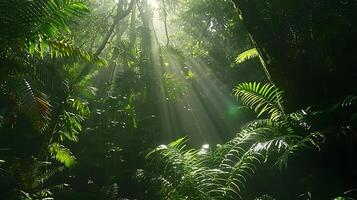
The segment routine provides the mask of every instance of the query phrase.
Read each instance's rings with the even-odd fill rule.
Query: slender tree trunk
[[[168,47],[170,43],[169,33],[168,33],[167,18],[167,11],[166,4],[165,0],[162,0],[163,7],[164,17],[164,25],[166,38],[167,42],[166,43],[166,47]]]
[[[143,0],[140,7],[139,7],[143,23],[142,40],[142,50],[146,58],[146,63],[144,64],[146,73],[147,97],[147,106],[146,111],[142,111],[148,116],[155,116],[156,120],[153,129],[157,130],[157,134],[159,134],[157,141],[162,141],[165,139],[164,135],[160,135],[160,133],[167,133],[170,131],[168,126],[167,119],[169,118],[168,114],[167,105],[165,94],[163,78],[163,73],[164,73],[160,58],[160,49],[159,42],[156,36],[153,23],[153,14],[146,0]]]
[[[258,51],[262,56],[261,60],[265,63],[264,70],[266,74],[268,74],[270,81],[275,83],[281,88],[286,91],[286,96],[288,100],[291,104],[287,106],[295,110],[297,94],[294,88],[296,88],[295,83],[289,80],[289,67],[293,65],[293,63],[290,63],[283,48],[283,43],[277,39],[275,35],[264,19],[260,15],[258,11],[255,6],[255,2],[244,0],[233,0],[234,4],[239,9],[240,15],[247,30],[255,44]]]

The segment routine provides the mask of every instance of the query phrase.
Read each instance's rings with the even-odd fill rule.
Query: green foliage
[[[163,79],[165,91],[167,95],[168,100],[175,100],[179,99],[184,96],[187,95],[187,91],[188,89],[184,82],[176,77],[175,75],[171,73],[165,72],[163,75]],[[192,74],[191,76],[193,76]]]
[[[59,137],[60,141],[64,141],[66,139],[74,142],[78,141],[78,136],[82,130],[82,123],[87,116],[89,116],[89,109],[87,104],[82,102],[78,99],[68,99],[67,101],[68,107],[69,105],[68,110],[65,110],[61,116],[58,126]]]
[[[268,195],[263,195],[261,196],[254,199],[256,200],[276,200],[274,198]]]
[[[303,110],[295,112],[290,114],[286,114],[282,106],[282,92],[272,84],[266,84],[262,86],[258,83],[241,83],[234,90],[236,96],[241,100],[244,105],[248,106],[258,114],[258,117],[263,114],[267,114],[267,119],[254,121],[248,124],[241,132],[238,136],[242,138],[242,142],[247,141],[253,141],[256,143],[251,147],[253,151],[263,152],[276,151],[282,153],[276,162],[280,167],[287,166],[288,156],[302,149],[312,147],[319,149],[319,144],[324,140],[324,136],[320,132],[312,130],[305,120],[308,114]]]
[[[105,61],[97,56],[91,54],[72,44],[68,38],[64,37],[59,37],[64,31],[69,32],[68,23],[76,17],[82,16],[89,11],[83,2],[74,0],[43,0],[25,1],[16,0],[12,1],[5,1],[0,4],[0,41],[3,45],[0,49],[1,55],[5,61],[3,67],[9,68],[14,66],[7,66],[9,61],[13,61],[16,56],[22,57],[23,61],[18,64],[28,66],[30,63],[23,62],[29,59],[28,55],[37,57],[41,59],[48,55],[58,58],[65,57],[70,57],[89,62],[96,63],[100,65],[106,65]]]
[[[147,174],[139,173],[139,177],[143,180],[148,180],[159,185],[161,189],[160,192],[163,198],[168,199],[212,199],[211,195],[217,195],[218,191],[214,191],[215,186],[219,186],[215,182],[219,180],[217,175],[223,173],[221,170],[215,169],[210,169],[205,166],[206,162],[206,155],[201,154],[200,151],[191,149],[186,150],[185,138],[181,138],[167,145],[162,145],[148,154],[146,158],[148,159],[148,166],[150,170]]]
[[[1,0],[0,5],[0,118],[0,141],[5,147],[0,146],[0,198],[3,198],[3,187],[16,195],[4,199],[53,199],[55,190],[66,188],[67,184],[51,186],[55,182],[69,178],[79,187],[60,198],[89,199],[118,199],[127,194],[130,199],[158,199],[156,192],[164,199],[179,200],[214,200],[245,199],[272,200],[266,193],[281,197],[270,191],[259,191],[259,197],[253,192],[260,189],[260,179],[255,177],[263,171],[265,177],[271,175],[269,169],[275,166],[286,169],[291,157],[312,148],[319,149],[326,136],[320,132],[338,132],[336,138],[327,144],[333,148],[333,157],[339,158],[348,155],[351,161],[355,153],[354,137],[357,118],[355,110],[357,96],[351,96],[328,110],[313,113],[309,109],[288,113],[284,107],[283,92],[274,85],[254,82],[237,84],[233,92],[243,105],[256,113],[257,119],[245,124],[231,140],[215,147],[203,145],[201,149],[190,148],[185,137],[158,147],[146,155],[146,168],[137,171],[139,180],[149,184],[143,187],[132,180],[133,173],[144,166],[144,155],[151,146],[191,130],[188,116],[193,116],[195,128],[200,129],[206,125],[199,122],[214,122],[208,126],[224,140],[231,136],[222,133],[223,127],[237,126],[242,120],[223,118],[226,107],[235,107],[223,93],[238,81],[264,79],[262,71],[254,66],[255,62],[233,67],[250,59],[258,57],[268,80],[273,82],[267,69],[271,70],[279,85],[289,94],[302,89],[310,89],[317,93],[329,82],[334,86],[328,93],[348,92],[355,84],[342,82],[345,87],[338,87],[339,81],[322,80],[315,83],[301,83],[299,78],[326,72],[330,77],[348,73],[333,66],[351,66],[341,64],[349,56],[342,55],[353,51],[352,42],[336,32],[342,24],[352,30],[355,24],[345,16],[355,19],[353,1],[300,1],[186,0],[157,0],[157,12],[164,10],[166,33],[169,47],[160,48],[160,30],[154,30],[158,24],[155,11],[153,21],[145,0],[96,1],[92,0]],[[320,184],[309,184],[314,161],[306,163],[311,168],[307,177],[299,177],[299,184],[314,192]],[[334,156],[341,146],[334,144],[347,137],[347,144],[340,145],[349,150],[341,156]],[[27,162],[29,157],[57,161],[54,168],[49,162],[32,161]],[[51,179],[54,175],[66,167],[69,173]],[[98,54],[109,60],[107,69],[98,68],[107,64]],[[304,94],[304,98],[316,98],[311,92]],[[170,137],[160,128],[173,130]],[[317,98],[313,101],[319,105],[325,102]],[[251,195],[248,186],[256,185]],[[294,194],[300,187],[287,190]],[[232,2],[240,5],[238,13]],[[347,169],[352,164],[341,162]],[[245,27],[239,18],[244,15]],[[316,81],[315,76],[303,79]],[[281,77],[299,71],[293,76]],[[288,101],[289,106],[299,103]],[[335,59],[334,53],[342,56]],[[353,30],[350,38],[355,38]],[[184,101],[176,101],[184,96]]]
[[[2,191],[2,197],[11,199],[34,200],[44,200],[53,199],[53,192],[58,190],[62,190],[69,186],[66,184],[55,184],[50,180],[64,168],[60,167],[55,167],[49,162],[42,162],[35,159],[27,160],[22,160],[16,159],[9,162],[5,164],[3,169],[1,169],[0,174],[5,180],[9,178],[10,174],[12,176],[11,180],[15,182],[15,186],[9,190],[11,191]],[[14,184],[11,181],[10,184]]]
[[[304,120],[304,116],[303,112],[298,112],[290,114],[285,114],[281,106],[282,100],[281,91],[273,85],[267,84],[260,87],[260,84],[254,83],[245,83],[238,85],[235,89],[236,96],[240,98],[244,104],[254,110],[259,115],[266,114],[268,118],[254,121],[243,127],[236,137],[225,144],[220,146],[215,149],[203,149],[199,150],[187,149],[184,138],[179,139],[167,145],[162,145],[151,152],[146,157],[148,161],[147,172],[141,172],[139,177],[143,180],[147,180],[159,185],[161,189],[160,192],[164,199],[243,199],[242,193],[244,192],[247,181],[254,176],[256,169],[264,163],[269,161],[286,167],[289,156],[298,153],[299,150],[312,147],[319,147],[320,142],[323,140],[323,136],[318,132],[309,133],[310,129]],[[259,199],[270,199],[267,196]]]
[[[13,83],[9,83],[15,85],[15,91],[17,96],[19,107],[19,108],[24,110],[29,115],[35,118],[36,124],[37,122],[36,127],[42,132],[45,130],[48,125],[48,122],[50,119],[52,108],[45,94],[39,91],[34,89],[26,79],[15,79],[14,78]]]
[[[41,58],[43,58],[45,54],[49,54],[52,58],[66,58],[66,57],[78,59],[80,61],[84,61],[92,63],[94,63],[100,66],[104,66],[107,64],[105,60],[82,49],[73,44],[68,38],[59,38],[43,39],[40,35],[39,38],[29,44],[29,54],[33,56],[36,55],[40,57]]]
[[[49,145],[49,150],[51,154],[55,159],[61,163],[62,163],[67,167],[72,167],[75,163],[75,158],[72,154],[70,150],[64,147],[64,146],[57,143],[53,143]]]
[[[242,53],[240,53],[237,57],[235,61],[238,64],[240,64],[244,62],[253,58],[259,57],[259,54],[256,48],[252,48],[252,49],[247,50]]]
[[[236,86],[234,90],[234,95],[241,99],[242,103],[254,110],[258,115],[259,118],[262,114],[266,114],[270,115],[270,119],[274,121],[279,119],[284,113],[281,105],[282,103],[282,92],[272,84],[264,84],[262,87],[260,83],[253,82],[255,83],[242,83]]]
[[[353,200],[353,198],[345,197],[338,197],[336,198],[332,199],[334,200]]]
[[[0,128],[2,128],[2,127],[5,122],[4,118],[0,113]]]
[[[13,1],[4,1],[0,4],[1,22],[0,26],[1,28],[1,33],[0,37],[2,41],[5,40],[10,41],[21,38],[31,40],[35,39],[36,35],[44,35],[50,37],[57,35],[59,31],[68,30],[67,22],[75,17],[80,16],[88,12],[87,8],[83,2],[75,0],[65,0],[61,1],[53,0],[41,0],[27,1],[15,0]]]

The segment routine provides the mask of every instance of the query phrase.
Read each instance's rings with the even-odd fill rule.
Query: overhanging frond
[[[31,1],[15,0],[10,1],[1,1],[0,6],[1,19],[0,22],[0,41],[11,41],[21,39],[29,39],[38,34],[50,37],[54,36],[58,31],[69,30],[66,23],[74,17],[82,15],[88,12],[86,5],[82,1],[74,0],[63,0],[59,1],[55,0],[35,0]]]
[[[254,83],[248,82],[250,83],[242,83],[237,85],[234,90],[234,95],[241,100],[243,104],[248,106],[255,111],[258,115],[258,117],[264,114],[268,114],[272,120],[276,120],[285,114],[281,105],[282,103],[282,93],[284,93],[272,84],[267,84],[261,85],[260,83],[252,82]]]
[[[242,53],[240,53],[237,57],[235,61],[238,64],[240,64],[246,61],[254,58],[259,57],[259,53],[256,48],[252,48],[252,49],[247,50]]]
[[[25,79],[16,79],[15,81],[17,82],[15,88],[16,88],[14,92],[16,92],[19,101],[20,107],[21,109],[25,110],[26,113],[30,113],[33,118],[36,114],[38,117],[37,122],[38,128],[42,131],[46,128],[50,119],[50,118],[52,107],[48,101],[46,95],[32,88],[32,87],[29,82]]]

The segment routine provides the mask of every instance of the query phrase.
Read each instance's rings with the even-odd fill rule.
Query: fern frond
[[[238,64],[240,64],[244,62],[253,58],[259,57],[259,53],[256,48],[252,48],[252,49],[247,50],[243,52],[238,55],[235,61]]]
[[[192,194],[189,196],[196,197],[193,199],[213,199],[210,197],[217,195],[217,189],[219,185],[219,176],[223,171],[216,169],[212,169],[208,167],[204,155],[201,155],[198,150],[192,149],[186,149],[185,138],[181,138],[167,145],[161,145],[156,149],[147,155],[147,159],[149,159],[149,164],[154,171],[160,175],[151,179],[161,183],[162,189],[167,192],[166,196],[172,198],[173,193],[177,196],[186,198],[187,194]]]
[[[281,105],[282,103],[282,94],[283,92],[273,85],[268,83],[263,85],[259,83],[253,82],[254,83],[242,83],[237,85],[234,90],[234,95],[241,100],[243,104],[249,107],[255,111],[258,115],[258,117],[264,114],[268,114],[272,120],[276,120],[283,116],[284,112]]]
[[[357,96],[355,95],[351,95],[347,97],[342,101],[341,106],[344,107],[349,107],[356,104],[357,102]]]
[[[72,58],[78,60],[96,64],[100,66],[104,66],[107,64],[105,60],[82,49],[73,44],[68,38],[55,38],[47,39],[40,35],[39,35],[28,41],[30,42],[26,45],[26,49],[28,49],[28,53],[33,56],[37,56],[42,58],[46,55],[50,55],[53,58]]]
[[[320,150],[320,145],[324,142],[325,138],[326,137],[319,132],[313,132],[315,133],[311,133],[304,137],[301,137],[296,140],[292,141],[287,147],[285,151],[280,155],[275,164],[275,165],[279,166],[280,169],[287,168],[288,164],[287,162],[289,158],[291,155],[295,155],[299,150],[310,148],[314,148]]]
[[[75,0],[65,0],[61,1],[53,0],[36,0],[30,1],[15,0],[11,1],[1,1],[0,6],[1,19],[0,22],[0,40],[7,40],[9,41],[20,38],[29,39],[38,34],[50,37],[54,36],[59,30],[68,30],[67,22],[77,16],[83,15],[83,14],[88,12],[88,9],[83,2]]]
[[[39,47],[39,51],[42,52],[44,51],[43,48],[47,47],[51,56],[56,58],[59,57],[68,57],[77,59],[85,61],[92,63],[94,63],[100,66],[104,66],[107,65],[106,61],[98,56],[97,56],[85,51],[82,49],[76,46],[69,40],[65,38],[59,39],[61,38],[57,38],[55,39],[45,40],[42,45],[38,45]]]
[[[226,158],[223,162],[220,167],[229,175],[226,179],[226,183],[221,189],[223,192],[224,199],[242,199],[241,193],[245,186],[248,178],[252,178],[255,172],[257,165],[261,163],[264,157],[262,154],[256,152],[250,151],[245,151],[239,159],[238,161],[234,161],[230,158]]]
[[[20,107],[24,109],[26,113],[31,113],[31,116],[38,115],[39,119],[37,120],[38,126],[38,127],[41,131],[45,131],[44,130],[48,124],[48,122],[50,118],[52,107],[48,101],[46,95],[38,91],[33,89],[29,82],[25,79],[16,79],[14,80],[18,80],[16,84],[17,84],[15,92],[16,92],[19,99]]]

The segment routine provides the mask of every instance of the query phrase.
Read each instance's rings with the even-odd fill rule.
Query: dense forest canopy
[[[191,200],[275,200],[299,199],[303,200],[328,199],[346,200],[357,199],[357,169],[356,165],[357,141],[357,71],[356,65],[357,3],[353,0],[0,0],[0,200],[30,200],[71,199],[100,200],[104,199]]]

